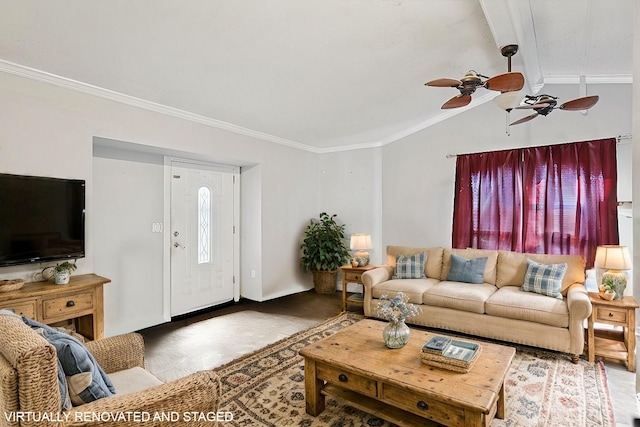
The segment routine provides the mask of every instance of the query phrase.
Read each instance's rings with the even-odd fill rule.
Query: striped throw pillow
[[[424,270],[427,254],[424,252],[408,257],[401,255],[396,255],[396,264],[392,278],[395,279],[415,279],[426,278]]]
[[[525,275],[524,282],[521,288],[522,291],[532,292],[552,297],[559,299],[563,299],[561,292],[562,280],[568,267],[567,263],[557,264],[549,264],[549,265],[537,263],[527,259],[527,270]]]

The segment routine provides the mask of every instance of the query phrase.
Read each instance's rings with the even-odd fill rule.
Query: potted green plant
[[[336,222],[336,213],[330,216],[323,211],[319,216],[319,220],[312,218],[304,233],[304,239],[301,246],[302,252],[300,263],[305,270],[313,273],[315,291],[319,293],[335,293],[338,269],[347,262],[350,256],[344,233],[345,226]]]
[[[54,272],[54,284],[65,284],[69,283],[70,274],[77,269],[77,266],[67,261],[58,264],[53,268]]]
[[[605,275],[602,280],[602,289],[600,294],[603,299],[607,300],[611,300],[616,299],[616,291],[617,291],[615,279],[610,275]]]

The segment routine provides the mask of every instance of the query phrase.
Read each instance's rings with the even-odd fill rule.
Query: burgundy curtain
[[[520,214],[521,200],[520,153],[516,150],[501,151],[457,156],[452,248],[476,248],[512,250],[512,247],[521,247],[521,218]]]
[[[603,244],[618,244],[616,140],[612,138],[601,140],[457,156],[452,245],[456,248],[502,249],[522,252],[560,254],[578,254],[584,256],[588,269],[593,265],[596,247]]]
[[[617,189],[616,139],[608,139],[524,149],[523,175],[524,189],[523,222],[524,226],[523,235],[524,252],[559,254],[578,254],[584,257],[588,268],[592,267],[595,257],[596,246],[604,244],[618,244]]]

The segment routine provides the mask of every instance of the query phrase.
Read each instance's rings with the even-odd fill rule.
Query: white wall
[[[247,277],[246,268],[256,268],[256,280],[241,285],[254,299],[263,300],[312,288],[311,282],[298,268],[300,234],[309,219],[317,214],[319,184],[318,175],[318,155],[297,149],[229,132],[209,126],[165,115],[9,74],[0,73],[0,114],[5,125],[0,127],[0,170],[7,173],[79,178],[87,180],[87,257],[79,261],[78,274],[92,272],[108,277],[113,275],[118,281],[107,285],[108,292],[137,290],[131,295],[108,295],[112,302],[135,296],[140,287],[157,297],[156,284],[144,280],[144,273],[156,268],[155,255],[134,259],[141,273],[123,275],[118,263],[96,263],[96,246],[105,244],[111,253],[127,253],[130,243],[124,234],[96,233],[96,227],[114,229],[114,223],[97,224],[94,203],[94,176],[100,187],[104,186],[112,167],[123,172],[124,162],[141,162],[134,156],[114,163],[105,158],[93,158],[93,142],[95,137],[153,148],[154,153],[180,153],[196,158],[243,166],[260,165],[249,174],[252,187],[249,193],[260,198],[249,206],[259,211],[250,213],[242,219],[252,225],[240,236],[247,247],[241,254],[242,281]],[[157,170],[148,164],[127,165],[135,177],[120,176],[121,185],[133,189],[139,184],[157,179]],[[146,233],[136,251],[157,254],[158,244],[147,221],[156,215],[145,208],[139,215],[141,234]],[[2,268],[1,277],[21,277],[28,279],[43,266]],[[137,206],[101,206],[101,218],[122,218],[122,209],[128,209],[133,217],[137,215]],[[105,308],[105,324],[115,325],[123,307],[108,303]],[[120,331],[120,327],[105,331],[108,336]]]
[[[393,244],[423,246],[451,246],[452,219],[455,176],[455,158],[446,159],[446,154],[467,153],[614,137],[631,132],[631,84],[614,85],[589,85],[588,94],[600,94],[600,102],[590,110],[586,116],[578,112],[556,110],[546,117],[539,117],[527,123],[511,127],[511,136],[505,134],[505,114],[491,101],[401,140],[383,147],[382,167],[383,175],[383,245]],[[562,102],[580,97],[577,86],[552,85],[544,88],[541,92],[558,96]],[[626,195],[631,181],[629,176],[619,176],[620,184]],[[529,111],[513,111],[511,115],[511,121],[529,114]],[[630,157],[619,155],[619,162],[630,163]],[[619,168],[624,173],[630,173],[631,167],[627,166]]]
[[[94,220],[93,237],[98,244],[94,245],[93,256],[94,268],[113,280],[104,290],[105,304],[109,314],[105,319],[105,329],[110,336],[140,329],[164,322],[163,309],[164,284],[163,279],[163,233],[152,233],[151,223],[163,223],[163,158],[157,155],[121,152],[96,146],[93,161],[93,215]]]
[[[382,209],[381,148],[372,148],[367,149],[327,153],[320,156],[319,174],[320,190],[315,218],[322,212],[330,214],[337,214],[338,223],[345,224],[345,236],[349,240],[352,233],[367,233],[371,235],[373,248],[369,251],[371,264],[380,264],[386,262],[385,250],[382,245]],[[338,288],[341,289],[341,275],[338,279]],[[356,291],[358,287],[354,285],[349,291]]]
[[[337,214],[339,222],[345,224],[345,234],[348,240],[352,233],[371,233],[373,248],[369,251],[372,263],[381,263],[384,252],[381,247],[380,223],[381,211],[381,176],[379,172],[381,165],[381,152],[380,148],[367,149],[329,153],[321,155],[319,169],[320,189],[316,219],[321,211],[331,214]]]

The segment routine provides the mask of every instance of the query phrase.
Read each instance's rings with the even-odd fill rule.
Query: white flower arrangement
[[[393,298],[389,298],[386,294],[381,296],[376,311],[377,316],[391,322],[403,321],[418,314],[422,313],[422,309],[419,307],[409,302],[409,296],[403,294],[403,292],[398,292]]]

